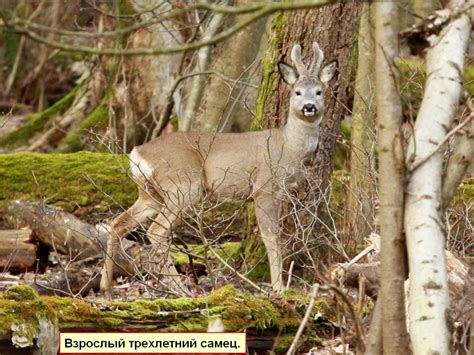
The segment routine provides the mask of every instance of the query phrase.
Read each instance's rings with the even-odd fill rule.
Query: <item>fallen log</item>
[[[365,294],[375,300],[378,295],[378,290],[380,286],[379,277],[379,272],[380,262],[372,260],[379,260],[380,246],[380,237],[373,233],[368,239],[369,246],[353,260],[347,263],[338,264],[333,267],[331,271],[331,278],[341,283],[347,287],[358,288],[360,278],[365,278]],[[450,323],[454,328],[461,329],[469,320],[471,310],[474,303],[473,283],[474,267],[471,266],[469,274],[467,265],[459,258],[446,249],[446,262],[448,273],[448,284],[451,303],[449,315]],[[366,263],[356,263],[366,256],[370,261]],[[408,295],[408,279],[405,283],[406,295]]]
[[[8,204],[5,209],[5,213],[27,225],[35,231],[35,235],[38,240],[47,245],[53,250],[63,254],[67,254],[78,260],[103,253],[106,246],[107,237],[104,233],[100,233],[95,227],[87,223],[83,222],[71,214],[49,206],[44,204],[38,204],[15,200]]]
[[[8,271],[13,272],[23,272],[26,270],[32,270],[36,262],[37,258],[36,254],[37,248],[34,244],[29,243],[32,231],[29,229],[24,229],[22,230],[0,230],[0,272],[4,272]]]
[[[72,214],[44,204],[38,204],[16,200],[6,206],[6,214],[29,226],[33,230],[34,241],[27,237],[30,242],[39,242],[46,246],[52,251],[68,256],[67,267],[63,268],[60,272],[39,276],[32,285],[42,294],[50,295],[54,294],[85,295],[92,289],[97,291],[99,287],[98,275],[100,271],[108,234],[106,229],[97,229],[93,226],[78,219]],[[125,253],[120,253],[117,257],[117,262],[124,267],[116,269],[118,274],[129,276],[135,272],[134,266],[140,266],[140,260],[146,260],[149,250],[143,251],[139,244],[124,239],[123,245]],[[5,253],[5,263],[11,259],[11,255],[24,255],[20,252],[24,249],[29,252],[27,260],[29,266],[34,265],[36,258],[36,245],[27,243],[25,239],[19,250],[17,244],[6,243],[0,249],[0,258]],[[4,235],[8,233],[4,231]]]
[[[346,268],[343,263],[341,266],[345,269],[344,272],[343,283],[345,287],[359,288],[359,280],[362,276],[366,279],[365,286],[365,291],[366,295],[374,299],[377,299],[378,291],[380,287],[379,276],[379,270],[380,262],[374,262],[370,263],[354,264]]]
[[[62,258],[58,256],[59,271],[38,276],[33,285],[41,294],[53,295],[86,295],[91,289],[97,291],[99,286],[98,275],[100,271],[106,243],[109,235],[107,227],[97,228],[80,220],[71,214],[48,205],[25,202],[16,200],[6,206],[6,213],[11,217],[31,227],[34,232],[35,240],[48,247],[50,251],[67,256]],[[154,253],[150,245],[143,245],[123,238],[122,246],[116,260],[117,264],[116,274],[128,277],[138,275],[142,273],[154,273],[155,262]],[[171,252],[176,264],[177,269],[184,273],[192,273],[196,282],[197,277],[206,273],[204,264],[197,262],[193,263],[191,255],[202,257],[204,250],[200,245],[189,246],[173,246]],[[240,261],[239,253],[240,243],[227,242],[220,248],[214,248],[217,254],[234,265]],[[208,265],[219,263],[211,254],[208,258]],[[13,254],[13,249],[8,252]]]

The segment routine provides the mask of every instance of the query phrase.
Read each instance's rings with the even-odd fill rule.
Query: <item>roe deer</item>
[[[278,64],[279,71],[286,83],[292,86],[287,123],[282,128],[243,133],[218,133],[180,132],[162,136],[132,150],[130,157],[132,175],[139,188],[139,197],[132,207],[117,217],[112,223],[105,264],[101,281],[101,288],[109,296],[113,276],[114,260],[122,237],[148,219],[153,220],[147,234],[161,263],[160,274],[178,275],[168,254],[171,236],[171,228],[179,222],[181,211],[188,211],[204,194],[218,200],[230,201],[250,198],[254,200],[258,225],[266,249],[270,267],[271,281],[274,290],[282,290],[283,257],[279,240],[279,217],[284,185],[294,186],[303,178],[303,160],[315,153],[319,138],[319,127],[323,113],[325,88],[335,73],[336,63],[332,62],[320,70],[323,59],[323,53],[315,41],[313,45],[313,62],[306,68],[301,59],[301,46],[295,45],[292,50],[291,57],[295,67],[282,62]]]

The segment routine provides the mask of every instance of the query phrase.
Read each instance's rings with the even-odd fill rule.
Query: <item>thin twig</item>
[[[439,149],[443,147],[453,135],[465,126],[474,117],[474,113],[471,113],[466,120],[450,131],[438,144],[431,153],[430,153],[422,159],[415,163],[414,162],[412,166],[410,169],[410,173],[412,173],[429,160],[433,155],[437,153]]]
[[[293,259],[290,264],[288,274],[288,278],[286,286],[286,290],[288,290],[290,286],[292,279],[292,274],[295,263]]]
[[[301,336],[305,328],[311,314],[311,312],[314,306],[315,302],[320,287],[321,286],[317,283],[313,285],[313,286],[310,303],[309,304],[303,319],[300,325],[289,349],[287,353],[287,355],[294,355],[296,350],[296,347]]]
[[[216,251],[211,248],[209,248],[209,249],[214,255],[225,267],[229,269],[234,273],[241,279],[259,291],[263,293],[268,293],[260,287],[246,277],[240,273],[234,268],[227,263]]]
[[[355,325],[356,337],[356,341],[358,353],[364,354],[365,349],[364,338],[365,338],[359,317],[357,315],[351,303],[344,292],[336,286],[332,285],[325,286],[321,286],[321,289],[324,290],[332,291],[344,301],[348,306],[350,313]]]

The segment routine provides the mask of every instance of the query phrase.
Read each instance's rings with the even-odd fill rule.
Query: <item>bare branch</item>
[[[52,41],[34,32],[26,25],[18,25],[20,21],[9,21],[3,16],[5,23],[4,28],[26,36],[33,40],[48,46],[54,48],[66,51],[79,52],[88,54],[132,56],[135,55],[166,55],[195,49],[215,44],[226,39],[234,34],[238,32],[251,23],[263,17],[279,11],[283,11],[312,8],[326,5],[332,2],[332,0],[306,0],[293,3],[257,3],[242,7],[230,7],[199,3],[180,10],[172,11],[158,21],[159,22],[183,12],[199,9],[203,9],[232,14],[254,13],[230,28],[211,38],[191,43],[182,46],[167,48],[138,48],[123,50],[112,48],[97,49],[93,47],[77,45],[73,45]],[[144,23],[142,23],[120,30],[109,32],[101,33],[106,36],[116,36],[125,34],[144,27]],[[65,32],[61,30],[62,34],[75,35],[78,33],[73,31]],[[157,23],[154,21],[149,21],[145,26]],[[42,26],[40,30],[45,30]]]
[[[437,145],[433,150],[432,152],[427,155],[417,162],[413,164],[411,168],[410,169],[410,173],[412,173],[425,163],[443,147],[456,132],[457,132],[470,122],[474,115],[472,112],[467,119],[459,125],[450,131]]]
[[[315,303],[316,297],[317,297],[320,285],[316,283],[313,286],[310,302],[308,306],[303,319],[292,342],[290,347],[287,353],[287,355],[291,355],[295,354],[296,350],[296,347],[301,336],[306,326],[310,316]]]

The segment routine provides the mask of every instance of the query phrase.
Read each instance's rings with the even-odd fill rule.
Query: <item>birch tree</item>
[[[383,349],[386,354],[408,354],[409,350],[405,319],[404,286],[406,272],[405,259],[405,246],[403,234],[404,184],[404,157],[401,130],[402,116],[399,95],[395,62],[398,55],[398,23],[399,17],[397,1],[375,2],[376,58],[375,68],[377,97],[377,119],[379,158],[379,199],[380,209],[379,213],[381,242],[381,281],[380,300],[382,304],[383,334]]]
[[[443,209],[442,192],[443,147],[446,142],[447,130],[451,127],[463,89],[462,80],[464,57],[469,39],[472,24],[468,14],[462,14],[453,20],[436,36],[430,38],[431,46],[428,50],[426,62],[427,78],[423,100],[416,120],[414,134],[409,143],[407,161],[409,176],[405,205],[405,224],[410,270],[409,302],[410,334],[414,352],[418,354],[449,354],[449,333],[447,316],[449,309],[449,295],[445,257],[445,233],[442,214]]]

